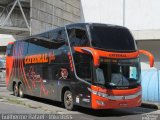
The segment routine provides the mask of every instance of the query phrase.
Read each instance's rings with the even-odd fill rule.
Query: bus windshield
[[[92,47],[93,47],[106,50],[109,51],[135,51],[136,49],[136,48],[133,37],[132,36],[128,29],[120,27],[101,25],[91,25],[90,28],[91,41]]]
[[[136,86],[140,84],[140,70],[139,59],[128,59],[124,60],[120,59],[114,60],[115,59],[101,58],[100,61],[100,65],[98,68],[94,68],[93,65],[93,59],[91,55],[78,52],[74,50],[74,47],[90,47],[95,48],[95,50],[111,51],[122,52],[120,51],[127,52],[132,52],[137,50],[135,42],[131,34],[128,29],[123,27],[97,24],[92,24],[88,26],[80,26],[75,28],[73,27],[67,27],[68,38],[72,53],[73,57],[73,60],[75,68],[75,72],[79,78],[91,83],[95,83],[95,84],[104,86],[117,88],[132,87],[136,85]]]
[[[139,85],[141,81],[140,80],[140,66],[138,57],[137,59],[118,60],[110,59],[101,58],[100,65],[96,70],[97,80],[96,78],[95,83],[107,86],[107,87],[116,88],[126,88],[133,87]]]

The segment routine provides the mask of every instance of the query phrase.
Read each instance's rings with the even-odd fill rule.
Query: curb
[[[4,96],[0,96],[1,98],[0,97],[0,102],[7,102],[15,104],[23,105],[29,108],[37,109],[42,107],[41,106],[34,104],[33,104],[29,102],[24,102],[24,101],[19,99],[18,97],[16,98],[12,98]]]
[[[160,111],[160,103],[155,103],[147,102],[143,102],[141,105],[141,107],[155,109],[159,109]]]

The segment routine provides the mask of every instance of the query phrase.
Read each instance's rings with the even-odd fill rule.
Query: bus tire
[[[18,91],[19,89],[18,93],[19,91],[19,96],[22,98],[24,98],[24,88],[22,84],[20,84],[19,87]]]
[[[13,92],[14,96],[18,97],[19,96],[18,87],[16,83],[15,83],[13,87]]]
[[[67,90],[66,92],[65,90],[64,97],[64,105],[67,110],[73,110],[74,108],[73,98],[72,93],[71,91]]]

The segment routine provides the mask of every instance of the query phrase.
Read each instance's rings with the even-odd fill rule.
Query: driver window
[[[105,80],[103,70],[101,68],[97,68],[96,71],[97,78],[97,82],[101,84],[105,84]]]

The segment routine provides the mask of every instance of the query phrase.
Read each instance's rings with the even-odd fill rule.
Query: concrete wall
[[[160,9],[159,4],[160,6],[160,0],[92,0],[92,3],[91,0],[81,0],[82,8],[82,14],[81,12],[82,17],[82,21],[89,22],[96,22],[114,24],[123,25],[123,23],[124,21],[124,25],[128,27],[133,30],[139,30],[156,29],[160,29]]]
[[[35,34],[51,29],[58,27],[63,26],[67,24],[78,22],[80,22],[80,0],[31,0],[31,34]]]
[[[160,53],[159,55],[160,48],[159,50],[160,46],[159,48],[160,42],[159,40],[155,41],[156,40],[151,40],[149,41],[139,41],[137,42],[138,46],[139,49],[143,49],[149,51],[153,54],[155,59],[155,63],[154,68],[151,69],[157,69],[159,70],[160,68]],[[141,55],[140,58],[141,58],[141,62],[144,62],[142,63],[141,64],[143,70],[150,69],[152,68],[149,67],[149,62],[148,57],[144,56],[146,55]]]

